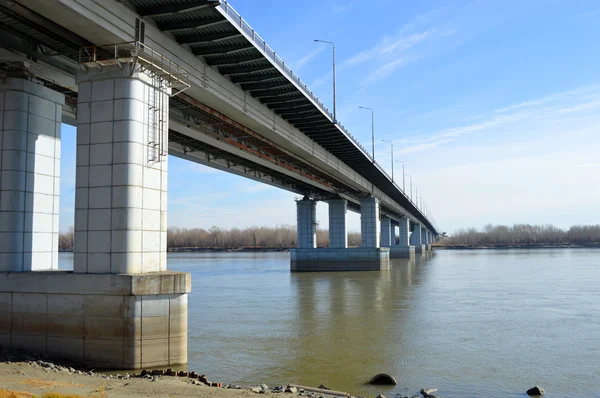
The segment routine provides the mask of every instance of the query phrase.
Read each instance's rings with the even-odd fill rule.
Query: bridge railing
[[[228,2],[227,0],[223,0],[219,5],[228,16],[232,18],[235,23],[245,35],[249,39],[276,65],[280,67],[284,75],[296,83],[307,96],[313,100],[323,113],[329,116],[331,120],[334,120],[333,115],[325,105],[292,70],[260,36],[255,31]],[[338,122],[337,125],[347,136],[352,141],[361,149],[368,158],[372,159],[372,157],[367,151],[359,142],[343,125]]]
[[[276,53],[266,42],[263,38],[258,35],[255,31],[230,4],[228,0],[223,0],[218,5],[240,30],[248,40],[252,41],[260,51],[277,66],[287,78],[296,83],[302,92],[313,101],[322,112],[330,117],[333,122],[334,119],[333,115],[323,103],[308,87]],[[366,157],[376,164],[379,170],[391,181],[393,181],[390,175],[375,161],[373,157],[347,129],[340,123],[336,121],[337,126],[363,153]],[[417,210],[424,214],[419,208],[406,194],[402,189],[394,183],[397,189],[404,194]]]

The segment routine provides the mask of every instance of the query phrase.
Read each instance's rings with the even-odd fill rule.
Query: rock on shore
[[[525,392],[530,396],[543,396],[545,392],[544,389],[538,386],[535,386],[531,388]]]

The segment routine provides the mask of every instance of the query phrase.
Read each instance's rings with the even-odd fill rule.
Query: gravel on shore
[[[0,349],[0,397],[28,398],[33,396],[42,397],[46,394],[52,393],[70,397],[119,398],[146,397],[188,397],[231,398],[255,396],[257,394],[277,394],[283,398],[301,396],[309,398],[340,398],[340,395],[326,395],[290,386],[279,386],[269,387],[263,384],[252,386],[223,385],[220,383],[207,381],[206,377],[192,372],[178,372],[159,370],[117,374],[98,373],[91,369],[85,369],[66,362],[54,361],[31,354]]]

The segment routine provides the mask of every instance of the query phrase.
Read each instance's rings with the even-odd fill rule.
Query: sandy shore
[[[309,398],[346,398],[346,394],[327,390],[316,390],[306,387],[306,391],[302,388],[296,388],[292,386],[274,386],[270,388],[264,384],[259,386],[224,386],[220,383],[208,380],[205,376],[196,374],[161,370],[146,370],[132,374],[125,373],[117,374],[98,373],[93,370],[78,367],[71,363],[44,358],[30,353],[0,349],[0,398],[29,398],[33,397],[52,398],[85,398],[180,397],[234,398],[255,396],[259,394],[276,393],[281,397],[294,398],[298,396]]]
[[[40,397],[47,393],[59,393],[65,395],[77,395],[83,397],[107,397],[114,398],[151,397],[194,397],[227,398],[255,396],[254,392],[244,389],[235,389],[215,388],[195,384],[190,378],[169,377],[110,379],[105,376],[72,373],[68,371],[52,369],[26,362],[0,363],[0,397],[10,397],[1,390],[7,390],[22,393],[24,398],[33,395]]]

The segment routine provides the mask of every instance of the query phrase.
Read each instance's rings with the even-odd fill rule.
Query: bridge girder
[[[275,97],[288,94],[295,93],[302,94],[297,92],[299,91],[294,87],[292,86],[284,89],[270,90],[250,91],[250,93],[253,97],[258,98]]]
[[[279,79],[283,76],[279,74],[275,75],[258,75],[236,76],[231,76],[230,78],[233,83],[249,83],[264,82],[272,80]]]
[[[219,67],[219,72],[224,75],[228,75],[245,74],[264,71],[277,70],[274,66],[270,64],[266,65],[262,65],[246,66],[230,66],[222,67],[224,66]]]
[[[148,7],[138,8],[137,10],[140,15],[146,17],[156,17],[177,14],[181,14],[199,10],[204,8],[215,7],[219,5],[219,0],[202,0],[200,1],[192,1],[180,4],[176,4],[156,7]]]
[[[218,47],[198,48],[192,48],[192,53],[197,56],[206,56],[228,54],[232,54],[243,51],[248,50],[253,48],[252,44],[246,43],[241,43],[239,44],[226,45]]]
[[[229,22],[223,18],[212,18],[214,19],[202,20],[194,20],[182,22],[174,23],[168,23],[158,24],[157,28],[164,32],[168,32],[172,33],[192,29],[201,29],[216,26],[227,23]]]
[[[287,97],[282,96],[278,97],[264,98],[260,100],[263,104],[277,104],[294,102],[301,103],[310,103],[308,99],[307,98],[303,96],[299,97]]]
[[[238,38],[244,36],[240,33],[237,34],[229,32],[224,32],[210,35],[204,34],[199,34],[191,36],[187,36],[177,39],[179,44],[184,44],[191,45],[205,43],[214,43],[228,40]]]
[[[259,61],[265,58],[261,54],[255,54],[247,56],[239,57],[234,60],[228,59],[217,59],[215,60],[211,59],[207,59],[207,63],[212,66],[231,66],[242,65],[246,63]]]
[[[265,89],[276,89],[290,87],[295,87],[293,84],[287,81],[282,82],[278,82],[264,83],[257,82],[259,83],[247,83],[241,84],[241,88],[246,91],[260,90]]]

